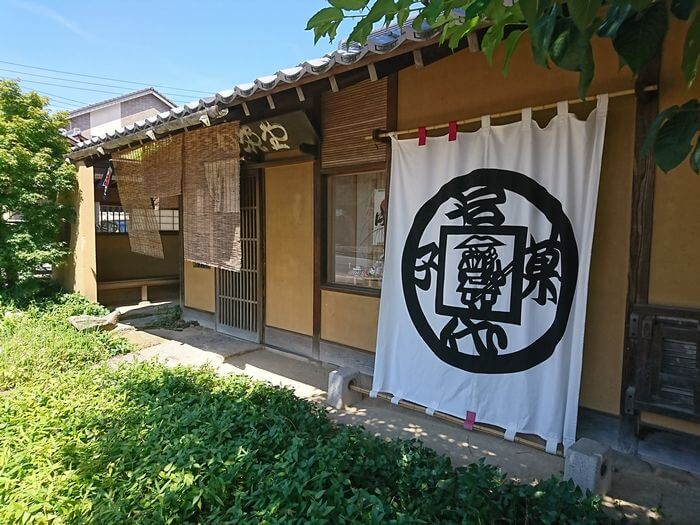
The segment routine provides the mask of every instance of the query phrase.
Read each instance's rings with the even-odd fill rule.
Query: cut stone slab
[[[331,371],[329,375],[327,395],[326,400],[326,404],[336,409],[342,409],[353,405],[362,400],[362,395],[349,389],[350,382],[357,379],[359,375],[359,371],[346,367],[342,367],[338,369]]]
[[[566,451],[564,467],[564,480],[571,480],[584,492],[589,491],[594,494],[605,496],[610,489],[612,478],[611,453],[610,447],[591,439],[581,438]]]
[[[75,328],[80,331],[100,330],[105,331],[110,331],[116,328],[118,324],[120,315],[118,311],[115,311],[105,316],[97,316],[83,315],[73,316],[68,318],[69,323]]]
[[[161,302],[119,307],[115,310],[119,312],[122,320],[126,320],[137,319],[145,317],[151,317],[160,316],[167,313],[172,310],[180,307],[177,305],[170,302]]]

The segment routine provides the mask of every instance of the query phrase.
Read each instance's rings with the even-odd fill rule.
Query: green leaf
[[[453,31],[450,31],[447,45],[452,49],[456,49],[460,41],[474,29],[478,25],[481,20],[478,16],[466,20],[461,24],[455,26]]]
[[[397,14],[397,23],[399,27],[403,27],[407,20],[410,15],[410,9],[408,8],[401,8]]]
[[[677,18],[684,21],[689,19],[692,12],[698,0],[672,0],[670,9],[673,15]]]
[[[632,6],[626,2],[621,4],[612,6],[607,10],[606,15],[596,31],[598,36],[606,38],[614,38],[616,35],[620,27],[631,15],[633,11]]]
[[[586,30],[593,22],[598,11],[602,5],[602,0],[575,0],[567,3],[571,17],[580,30]]]
[[[582,32],[571,19],[561,18],[557,22],[549,52],[550,56],[555,64],[562,69],[579,72],[579,96],[583,99],[589,86],[592,81],[594,72],[594,62],[592,48],[590,42],[592,28]]]
[[[501,71],[504,76],[507,75],[509,67],[510,60],[524,32],[525,31],[519,30],[513,30],[508,36],[505,41],[504,52],[504,62]]]
[[[549,50],[549,54],[554,63],[560,68],[572,71],[579,71],[585,49],[585,45],[581,45],[588,43],[583,34],[578,28],[570,19],[562,18],[557,21],[553,34],[551,44]]]
[[[490,2],[492,0],[475,0],[466,7],[466,8],[463,16],[468,19],[478,16],[483,18],[484,11]]]
[[[664,2],[656,2],[642,12],[624,21],[613,40],[614,47],[634,74],[639,74],[644,67],[659,54],[668,28],[668,15]]]
[[[696,13],[688,29],[684,45],[682,61],[681,67],[688,87],[691,87],[695,80],[697,72],[697,66],[700,49],[700,14]]]
[[[695,146],[691,154],[690,159],[690,163],[691,167],[696,174],[700,174],[700,137],[696,142]]]
[[[492,65],[493,61],[493,55],[496,48],[503,39],[504,29],[503,24],[493,24],[486,32],[481,42],[481,48],[489,64]]]
[[[531,33],[531,42],[534,61],[540,66],[548,67],[547,60],[547,54],[556,23],[557,17],[557,6],[556,4],[551,7],[548,13],[538,18],[535,23],[530,29]]]
[[[675,105],[660,112],[651,124],[648,131],[641,149],[641,155],[646,156],[651,151],[657,135],[660,128],[667,118],[675,114],[679,110],[679,106]]]
[[[455,49],[463,38],[477,26],[480,20],[479,17],[475,17],[465,20],[463,23],[452,26],[445,30],[441,36],[441,40],[447,39],[448,45],[451,49]]]
[[[656,165],[666,173],[676,167],[691,153],[693,140],[700,127],[700,102],[693,100],[680,107],[678,111],[666,120],[659,130],[654,145],[654,158]]]
[[[521,10],[526,22],[531,29],[534,27],[537,21],[552,4],[552,0],[519,0],[518,4]]]
[[[371,33],[373,28],[373,24],[364,18],[357,23],[351,32],[348,38],[349,41],[364,44]]]
[[[432,25],[435,23],[438,17],[442,12],[444,8],[444,0],[432,0],[423,10],[423,14],[427,22]]]
[[[347,10],[355,11],[360,10],[365,8],[369,2],[369,0],[328,0],[331,5],[340,9]]]
[[[581,100],[585,99],[589,87],[593,80],[595,67],[594,57],[592,47],[589,41],[586,52],[583,57],[579,74],[578,94]]]
[[[327,7],[322,9],[312,16],[307,23],[306,30],[309,30],[322,25],[341,20],[344,16],[342,10],[336,7]]]

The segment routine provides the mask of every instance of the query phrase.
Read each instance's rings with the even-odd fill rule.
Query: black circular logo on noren
[[[542,186],[522,173],[497,169],[477,169],[468,174],[452,179],[422,206],[415,217],[404,247],[401,270],[404,296],[409,315],[420,336],[437,357],[455,367],[474,373],[514,373],[529,369],[547,360],[554,352],[566,329],[574,297],[578,273],[578,251],[571,223],[563,211],[561,203]]]

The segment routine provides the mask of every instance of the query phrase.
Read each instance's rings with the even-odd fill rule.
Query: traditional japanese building
[[[586,102],[577,101],[577,74],[535,66],[523,44],[512,58],[508,77],[465,46],[454,52],[438,44],[436,34],[398,28],[373,36],[366,46],[352,46],[96,136],[75,146],[69,158],[79,166],[79,216],[72,232],[73,259],[64,272],[64,285],[96,300],[101,281],[119,281],[94,256],[100,245],[95,178],[112,166],[117,189],[128,176],[130,163],[144,161],[147,144],[161,145],[161,165],[151,157],[149,170],[158,180],[158,190],[144,182],[147,203],[133,201],[134,209],[163,210],[151,199],[182,200],[182,212],[172,222],[189,234],[171,239],[162,236],[153,256],[131,254],[116,262],[122,269],[150,271],[172,260],[185,316],[232,335],[332,363],[354,362],[371,372],[385,267],[386,208],[393,203],[390,185],[391,149],[382,135],[395,130],[403,139],[446,135],[450,121],[462,132],[478,130],[487,114],[493,126],[519,120],[522,108],[532,108],[532,118],[543,127],[557,114],[556,102],[569,101],[569,110],[584,120],[595,106],[594,95],[609,94],[609,101],[592,246],[579,405],[589,422],[620,430],[622,438],[631,438],[630,429],[656,428],[700,436],[700,390],[698,348],[700,341],[700,280],[698,274],[700,215],[700,181],[686,164],[665,175],[639,154],[652,113],[690,97],[680,75],[681,34],[671,26],[658,70],[636,82],[619,64],[609,41],[595,41],[596,74]],[[484,273],[497,271],[482,261],[496,253],[498,239],[465,242],[460,290],[468,300],[494,304],[501,289],[491,288],[487,299],[480,290]],[[239,172],[236,203],[226,203],[229,190],[218,181]],[[145,240],[131,239],[143,253]]]

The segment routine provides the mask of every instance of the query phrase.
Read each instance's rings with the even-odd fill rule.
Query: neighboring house
[[[552,103],[577,99],[577,75],[557,69],[546,70],[533,64],[527,44],[518,48],[506,78],[481,55],[465,48],[453,51],[439,44],[435,32],[417,32],[409,28],[384,32],[365,46],[353,46],[229,89],[100,137],[92,137],[74,146],[69,158],[79,166],[80,191],[78,221],[73,233],[74,258],[66,269],[64,285],[96,300],[104,266],[95,260],[95,211],[93,195],[96,168],[141,144],[164,144],[178,137],[193,137],[208,125],[210,130],[225,129],[224,123],[240,121],[241,237],[243,241],[243,272],[234,272],[182,258],[183,245],[176,253],[184,314],[225,332],[324,361],[343,363],[352,355],[355,363],[371,362],[375,350],[380,296],[383,281],[384,207],[390,192],[388,176],[392,163],[389,146],[378,139],[380,130],[407,130],[415,133],[422,127],[469,121],[462,131],[478,130],[480,117],[533,107],[539,123],[546,124],[553,116]],[[642,126],[649,103],[667,107],[689,96],[679,75],[676,58],[682,54],[682,34],[671,27],[661,60],[661,74],[649,91],[635,90],[634,78],[622,69],[608,41],[595,41],[596,73],[589,94],[626,93],[610,99],[591,261],[579,403],[588,422],[579,428],[609,429],[615,443],[617,424],[624,430],[641,426],[700,436],[700,398],[698,338],[700,319],[700,281],[697,277],[700,185],[688,165],[656,178],[650,164],[636,161],[636,149],[646,131]],[[213,153],[226,142],[213,140],[199,144],[213,155],[202,171],[214,181],[223,165]],[[585,118],[592,105],[572,105],[571,111]],[[123,252],[112,260],[118,266],[135,265]],[[139,265],[160,265],[157,259],[138,256]],[[188,177],[204,175],[182,168],[185,190]],[[496,122],[513,122],[521,117],[517,112]],[[210,189],[203,182],[197,188],[205,199]],[[202,222],[202,230],[211,233],[211,226]]]
[[[150,87],[83,107],[73,111],[69,114],[70,128],[66,131],[69,138],[79,135],[85,138],[96,137],[118,129],[155,115],[161,112],[167,111],[175,107],[173,103],[153,88]]]

